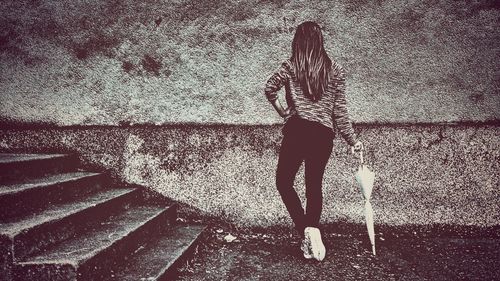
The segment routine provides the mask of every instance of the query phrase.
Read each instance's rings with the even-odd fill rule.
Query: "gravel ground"
[[[304,259],[299,249],[299,238],[288,229],[261,230],[249,230],[233,229],[229,226],[211,226],[206,238],[196,250],[194,257],[179,268],[179,280],[500,280],[500,271],[497,266],[500,254],[500,240],[497,230],[490,232],[474,231],[462,232],[454,230],[450,231],[430,232],[418,227],[411,231],[392,228],[387,228],[378,233],[377,256],[371,255],[369,243],[362,225],[344,225],[340,228],[325,227],[323,240],[327,249],[327,255],[323,263]],[[225,240],[229,233],[237,238],[231,242]]]

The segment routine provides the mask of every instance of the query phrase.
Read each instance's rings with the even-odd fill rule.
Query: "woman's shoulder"
[[[343,67],[339,62],[332,60],[332,66],[331,64],[332,73],[333,75],[338,76],[342,76],[346,73],[345,72]]]
[[[281,71],[285,71],[288,74],[292,74],[293,72],[293,64],[290,59],[284,59],[286,60],[282,61],[280,68]]]
[[[293,64],[290,58],[288,58],[284,60],[281,65],[289,70],[291,70],[293,68]]]

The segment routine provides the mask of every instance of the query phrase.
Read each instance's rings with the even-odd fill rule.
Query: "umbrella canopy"
[[[362,193],[365,200],[370,200],[373,188],[374,181],[375,177],[375,173],[370,170],[366,165],[362,164],[361,164],[358,169],[358,170],[355,175],[355,180],[359,183],[360,189]]]
[[[361,191],[365,201],[365,217],[368,233],[372,247],[372,251],[373,255],[376,255],[375,244],[375,236],[374,227],[373,210],[370,201],[371,196],[375,177],[375,173],[370,170],[366,165],[364,165],[363,153],[364,152],[360,151],[360,157],[361,163],[358,170],[355,175],[356,180],[359,184]]]

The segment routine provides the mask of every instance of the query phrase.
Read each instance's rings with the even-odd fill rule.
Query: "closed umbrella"
[[[368,168],[364,163],[362,149],[360,152],[360,165],[355,175],[355,178],[359,185],[365,202],[364,205],[365,218],[369,237],[372,247],[372,251],[373,255],[376,255],[375,244],[374,220],[373,215],[373,210],[370,201],[371,196],[375,177],[375,173],[368,169]]]

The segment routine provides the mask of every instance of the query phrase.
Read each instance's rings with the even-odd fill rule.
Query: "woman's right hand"
[[[293,107],[288,107],[285,111],[283,116],[282,116],[286,122],[291,116],[293,116],[295,113],[295,109],[294,111]]]

